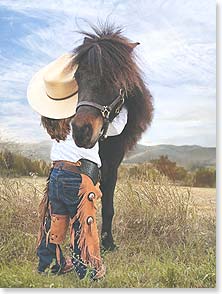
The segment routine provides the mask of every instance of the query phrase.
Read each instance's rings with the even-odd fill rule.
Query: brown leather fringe
[[[58,244],[56,244],[56,259],[58,264],[60,265],[61,263],[61,258],[60,249]]]
[[[38,211],[38,215],[40,222],[38,234],[37,241],[37,248],[38,248],[41,242],[45,228],[44,227],[45,223],[45,219],[49,213],[49,207],[48,194],[49,184],[51,173],[53,169],[52,167],[49,172],[49,174],[46,181],[46,186],[44,190],[44,194],[42,199],[39,205]]]
[[[64,241],[66,237],[68,226],[69,228],[69,217],[68,215],[52,214],[51,215],[51,224],[49,238],[49,242],[53,244],[62,244]]]
[[[98,270],[101,269],[102,264],[102,260],[100,254],[100,249],[99,238],[96,221],[96,200],[102,196],[98,183],[95,187],[92,181],[87,175],[81,174],[82,178],[82,182],[80,188],[79,197],[82,197],[81,201],[78,206],[77,213],[71,221],[71,225],[78,219],[80,223],[80,232],[78,240],[78,245],[80,249],[81,253],[81,258],[84,263]],[[74,235],[75,233],[73,229],[71,232],[71,245],[74,246]],[[95,193],[95,198],[90,201],[87,196],[91,193]],[[87,219],[88,221],[90,216],[92,223],[87,223]]]

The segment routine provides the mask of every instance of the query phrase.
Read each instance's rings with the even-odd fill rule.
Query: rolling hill
[[[193,166],[199,167],[202,166],[216,166],[216,147],[204,147],[196,145],[186,145],[182,146],[168,145],[161,145],[151,146],[137,145],[135,149],[128,154],[124,161],[126,163],[138,163],[149,162],[150,160],[159,158],[162,155],[167,155],[170,160],[177,162],[177,164],[189,169]]]
[[[162,155],[167,155],[170,160],[176,161],[178,165],[184,166],[185,168],[189,169],[194,166],[198,167],[203,166],[216,166],[216,147],[205,147],[194,145],[174,146],[176,145],[163,145],[147,146],[138,144],[133,150],[128,153],[124,160],[124,163],[140,163],[149,162],[150,160],[159,158]],[[42,159],[46,161],[50,161],[50,155],[51,141],[44,141],[37,143],[26,143],[22,144],[11,142],[6,142],[0,141],[0,150],[7,149],[13,152],[17,152],[29,158],[36,159]]]

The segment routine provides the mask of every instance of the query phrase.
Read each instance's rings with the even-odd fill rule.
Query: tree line
[[[183,166],[178,166],[176,162],[171,161],[168,156],[162,155],[157,159],[151,160],[150,163],[141,164],[133,165],[128,168],[124,172],[124,177],[127,173],[128,178],[129,177],[145,180],[151,172],[155,177],[155,170],[166,176],[171,180],[176,183],[183,185],[189,186],[204,187],[216,187],[216,169],[212,167],[199,167],[191,171],[186,170]],[[8,150],[0,151],[0,176],[28,176],[32,175],[43,176],[47,176],[49,172],[50,168],[50,164],[42,160],[33,160],[26,157],[20,154],[15,153]],[[121,175],[121,168],[119,173]]]
[[[215,167],[199,167],[191,171],[186,170],[183,166],[178,166],[176,162],[169,160],[168,156],[161,155],[158,159],[152,160],[151,161],[152,165],[160,172],[165,175],[170,179],[175,182],[182,183],[180,184],[199,187],[216,187],[216,171]]]
[[[8,150],[2,150],[4,151],[0,151],[0,175],[3,176],[28,176],[32,175],[43,176],[47,176],[49,172],[50,166],[51,165],[43,160],[33,160],[26,157],[20,154],[15,153]]]
[[[123,180],[134,180],[147,181],[151,178],[157,181],[160,179],[159,174],[163,175],[170,179],[175,184],[183,186],[206,187],[216,187],[216,171],[215,167],[200,167],[194,166],[188,170],[181,166],[178,166],[176,162],[170,160],[167,155],[163,155],[158,158],[150,161],[138,164],[122,164],[119,169],[118,175],[118,179]]]

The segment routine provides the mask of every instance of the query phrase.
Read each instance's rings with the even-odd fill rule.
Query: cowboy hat
[[[61,56],[43,68],[38,71],[33,77],[29,83],[27,90],[27,95],[28,101],[31,107],[37,112],[43,116],[50,118],[59,119],[67,118],[73,116],[75,113],[78,100],[78,86],[74,76],[78,66],[73,64],[73,60],[74,56],[70,53],[66,53]]]

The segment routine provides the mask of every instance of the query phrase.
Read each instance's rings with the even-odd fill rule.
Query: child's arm
[[[127,109],[124,105],[120,112],[109,125],[107,133],[107,136],[113,136],[121,134],[127,122],[127,119],[128,113]]]

